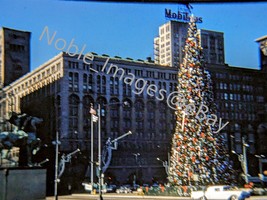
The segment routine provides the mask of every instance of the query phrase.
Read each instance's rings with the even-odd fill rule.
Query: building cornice
[[[255,40],[255,42],[260,42],[264,40],[267,40],[267,35],[263,36]]]
[[[62,77],[63,77],[64,73],[63,58],[63,53],[61,53],[46,62],[31,72],[28,73],[23,76],[7,86],[3,88],[4,92],[8,94],[8,93],[12,93],[16,96],[22,97],[35,91],[57,80]]]

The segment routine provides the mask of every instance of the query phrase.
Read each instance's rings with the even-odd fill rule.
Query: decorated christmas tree
[[[204,185],[222,183],[230,183],[232,170],[225,147],[224,140],[220,132],[215,134],[216,122],[216,107],[214,103],[211,79],[209,73],[204,69],[202,59],[202,50],[200,42],[200,35],[198,31],[193,17],[191,17],[188,30],[188,36],[186,40],[184,51],[185,55],[178,74],[178,88],[179,96],[177,97],[176,112],[176,125],[175,132],[172,139],[172,145],[168,179],[171,185]]]

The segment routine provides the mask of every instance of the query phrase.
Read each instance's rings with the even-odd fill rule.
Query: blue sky
[[[130,57],[136,59],[144,59],[149,56],[153,57],[153,38],[158,35],[158,27],[166,22],[164,9],[169,8],[175,11],[178,7],[178,4],[118,3],[80,2],[47,0],[41,1],[0,0],[0,26],[24,30],[32,32],[31,43],[31,68],[34,69],[60,52],[53,44],[49,45],[45,40],[40,41],[39,38],[45,26],[48,26],[50,33],[57,31],[55,39],[62,38],[69,44],[73,38],[80,49],[86,43],[86,48],[85,52],[95,52],[99,54],[106,54],[113,56]],[[258,45],[254,40],[264,35],[267,35],[267,3],[209,3],[193,4],[193,11],[194,15],[203,17],[203,23],[198,25],[199,28],[224,32],[226,61],[229,65],[253,68],[259,68],[259,58]]]

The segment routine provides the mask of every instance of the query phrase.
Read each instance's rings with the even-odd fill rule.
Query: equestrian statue
[[[24,113],[22,114],[18,114],[14,112],[12,112],[11,117],[6,121],[17,127],[11,132],[4,132],[0,133],[0,147],[1,159],[3,159],[3,155],[2,150],[7,149],[9,153],[13,147],[19,147],[21,148],[26,146],[27,156],[27,165],[29,166],[33,166],[32,159],[33,155],[35,155],[40,148],[41,146],[41,140],[38,138],[36,136],[37,125],[41,124],[43,121],[43,119],[29,115]],[[7,152],[5,159],[9,159],[8,153]]]

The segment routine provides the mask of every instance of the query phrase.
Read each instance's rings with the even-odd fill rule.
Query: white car
[[[119,193],[117,194],[122,193],[132,193],[132,190],[129,188],[125,186],[121,186],[120,188],[116,189],[116,193]]]
[[[89,183],[82,183],[82,184],[84,187],[85,191],[92,193],[91,192],[94,188],[97,194],[99,191],[98,187],[91,187],[93,186]],[[101,193],[107,193],[107,190],[106,185],[102,185],[101,191],[103,192]]]
[[[191,197],[192,199],[203,200],[244,200],[244,199],[249,197],[250,196],[250,192],[231,187],[231,186],[224,185],[221,185],[217,186],[210,186],[204,191],[192,191],[191,193]]]

